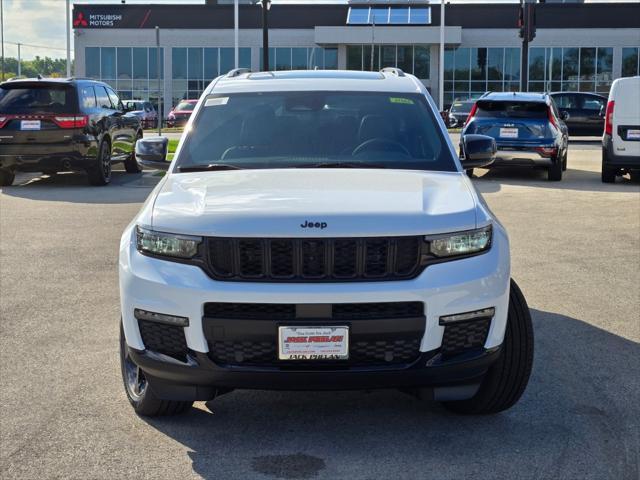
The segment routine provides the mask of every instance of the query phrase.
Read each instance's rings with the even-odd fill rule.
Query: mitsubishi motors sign
[[[125,9],[120,6],[99,6],[75,5],[72,20],[72,26],[77,29],[82,28],[154,28],[146,24],[151,14],[151,9],[146,6],[142,8],[127,8]]]

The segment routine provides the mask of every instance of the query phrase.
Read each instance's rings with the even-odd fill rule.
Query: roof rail
[[[380,70],[381,73],[391,73],[399,77],[405,77],[405,73],[400,68],[394,67],[386,67]]]
[[[224,76],[227,78],[233,78],[246,73],[251,73],[251,69],[247,68],[236,68],[231,70]]]

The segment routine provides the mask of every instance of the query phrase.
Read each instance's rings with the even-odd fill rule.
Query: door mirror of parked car
[[[599,113],[599,117],[600,117],[604,118],[606,113],[606,106],[603,104],[600,108]]]
[[[135,153],[136,159],[139,164],[152,168],[162,170],[168,170],[170,163],[167,159],[168,151],[168,138],[164,137],[151,137],[147,138],[141,139],[136,142]]]
[[[479,168],[490,165],[494,162],[497,150],[497,146],[494,138],[485,135],[469,134],[464,136],[462,140],[463,148],[463,158],[461,158],[461,162],[464,169]]]
[[[570,116],[569,112],[563,110],[563,111],[560,112],[560,116],[561,120],[565,121],[569,119],[570,117]]]

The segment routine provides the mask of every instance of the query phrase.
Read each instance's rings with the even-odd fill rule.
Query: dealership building
[[[274,3],[268,11],[270,69],[279,70],[304,69],[336,69],[373,70],[393,66],[416,75],[437,99],[440,67],[444,69],[444,92],[445,106],[457,98],[466,98],[488,91],[519,91],[526,78],[529,91],[578,91],[607,93],[613,79],[640,74],[640,3],[546,1],[535,5],[536,37],[529,43],[527,64],[522,68],[522,43],[518,25],[520,8],[518,3],[491,2],[453,3],[446,5],[444,66],[439,63],[440,22],[440,3],[416,0],[363,0],[325,3],[319,0],[310,4]],[[75,76],[100,79],[112,85],[124,99],[148,99],[161,105],[164,112],[183,98],[197,98],[213,78],[234,68],[234,9],[232,0],[210,0],[202,4],[180,4],[174,4],[74,4],[72,17],[75,45]],[[253,1],[240,1],[239,14],[239,66],[257,71],[262,69],[262,7]],[[156,47],[156,25],[159,29],[160,56]]]

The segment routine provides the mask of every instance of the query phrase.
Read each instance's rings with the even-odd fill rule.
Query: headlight
[[[469,255],[482,252],[489,249],[491,245],[492,235],[492,230],[491,225],[480,229],[456,233],[444,236],[428,237],[426,239],[429,244],[429,253],[436,257],[447,257]]]
[[[152,231],[138,226],[136,230],[137,244],[137,248],[140,252],[163,256],[189,259],[195,256],[198,252],[198,247],[202,241],[201,237],[165,233]]]

